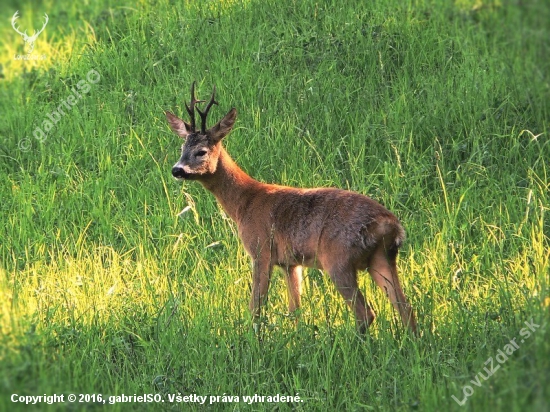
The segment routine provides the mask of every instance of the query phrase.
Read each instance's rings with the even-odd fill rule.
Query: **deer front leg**
[[[254,327],[256,330],[261,313],[261,306],[265,304],[269,287],[270,277],[272,269],[272,265],[269,256],[265,257],[261,255],[253,259],[252,269],[252,287],[251,298],[249,307],[253,317]]]
[[[287,285],[289,305],[289,312],[291,313],[300,307],[301,298],[302,276],[302,266],[292,266],[285,268],[286,275],[285,278]]]

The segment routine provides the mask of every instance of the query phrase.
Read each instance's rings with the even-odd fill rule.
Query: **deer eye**
[[[195,153],[195,156],[200,157],[202,157],[206,155],[207,153],[207,151],[205,150],[200,150]]]

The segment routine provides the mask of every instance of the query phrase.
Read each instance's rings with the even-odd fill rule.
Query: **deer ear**
[[[223,138],[228,135],[234,125],[236,118],[237,114],[237,110],[233,107],[217,124],[208,129],[207,134],[215,143],[219,142]]]
[[[165,114],[171,129],[179,136],[185,139],[192,131],[191,125],[180,119],[178,117],[167,111]]]

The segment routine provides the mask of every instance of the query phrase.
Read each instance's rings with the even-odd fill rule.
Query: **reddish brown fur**
[[[397,274],[396,263],[397,252],[406,235],[397,218],[383,206],[366,196],[345,190],[329,188],[302,189],[262,183],[247,175],[231,158],[220,142],[231,130],[236,118],[236,111],[233,107],[222,120],[203,133],[167,111],[166,115],[172,129],[185,140],[181,158],[171,171],[176,178],[197,180],[214,195],[228,215],[236,222],[241,240],[253,262],[252,292],[250,309],[255,317],[259,316],[261,307],[267,296],[271,272],[275,264],[286,272],[290,312],[300,307],[302,267],[313,267],[326,271],[354,313],[359,330],[364,332],[374,319],[374,314],[357,285],[357,271],[367,269],[376,283],[383,289],[405,323],[416,334],[416,321],[412,310],[401,288]]]

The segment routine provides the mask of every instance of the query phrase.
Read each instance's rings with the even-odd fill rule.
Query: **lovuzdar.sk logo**
[[[32,36],[27,35],[27,29],[22,33],[16,25],[16,21],[19,17],[19,11],[16,11],[11,20],[13,29],[20,35],[21,35],[25,43],[25,54],[30,55],[34,49],[34,44],[38,37],[44,30],[49,20],[48,16],[45,12],[44,17],[45,21],[41,29],[37,31],[33,29],[34,32]]]

